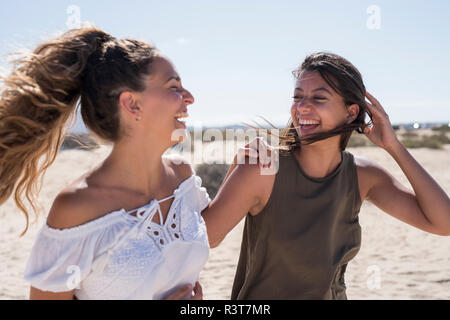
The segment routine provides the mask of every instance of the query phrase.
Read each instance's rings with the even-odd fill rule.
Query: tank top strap
[[[279,166],[278,171],[275,177],[274,183],[271,194],[267,203],[263,210],[255,217],[259,216],[266,211],[274,211],[268,208],[276,208],[282,206],[282,202],[285,201],[285,196],[286,190],[293,190],[296,185],[296,180],[295,176],[296,166],[295,160],[291,154],[292,153],[279,153]]]

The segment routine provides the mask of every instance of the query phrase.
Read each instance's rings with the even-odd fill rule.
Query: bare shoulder
[[[142,203],[142,199],[138,196],[119,188],[102,187],[97,176],[94,182],[90,176],[93,172],[90,171],[76,180],[57,195],[48,214],[47,223],[50,227],[58,229],[64,229],[74,227],[88,222],[101,217],[120,208],[133,208],[138,206],[136,204]],[[189,163],[181,157],[164,157],[164,163],[168,172],[171,183],[174,188],[180,183],[192,175],[192,169]]]
[[[244,174],[247,178],[251,178],[257,182],[263,182],[275,177],[275,173],[271,173],[265,172],[256,164],[238,164],[236,169],[240,171],[243,176]]]
[[[375,162],[365,157],[361,156],[354,156],[356,165],[358,170],[362,172],[364,175],[371,176],[375,176],[378,174],[387,172],[384,168]]]
[[[262,211],[262,210],[266,205],[271,195],[275,179],[276,174],[272,173],[268,174],[261,169],[258,165],[254,164],[240,164],[235,170],[237,175],[239,175],[240,179],[246,185],[247,189],[252,191],[257,198],[258,202],[255,206],[251,208],[250,213],[251,215],[255,215]]]
[[[87,188],[66,188],[58,194],[54,200],[47,218],[47,224],[51,227],[57,229],[64,229],[74,227],[85,223],[93,219],[97,218],[93,209],[94,199],[98,198],[94,195],[94,190],[90,190]]]
[[[101,188],[87,182],[94,170],[90,171],[82,175],[61,191],[58,194],[55,198],[50,209],[47,219],[47,224],[51,227],[57,229],[64,229],[74,227],[85,223],[97,218],[107,213],[115,205],[114,200],[119,197],[109,197],[107,192]],[[108,204],[109,208],[105,208],[105,203]]]
[[[363,200],[367,198],[367,195],[370,189],[382,179],[389,179],[392,177],[387,170],[375,162],[365,157],[359,156],[354,155],[355,161],[356,167],[357,165],[358,183],[359,183],[361,199]]]

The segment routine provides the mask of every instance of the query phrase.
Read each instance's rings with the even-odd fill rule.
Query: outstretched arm
[[[383,169],[374,165],[370,165],[373,179],[373,183],[367,194],[367,199],[385,212],[411,225],[428,232],[446,236],[450,236],[450,200],[447,194],[416,160],[412,156],[408,151],[398,140],[389,122],[389,118],[379,102],[372,95],[366,94],[370,102],[369,106],[373,116],[373,127],[365,132],[370,140],[387,151],[399,165],[410,183],[414,191],[409,190]]]
[[[225,237],[253,208],[257,207],[260,203],[271,176],[260,174],[260,169],[258,165],[242,164],[236,166],[227,179],[223,184],[215,198],[211,201],[209,206],[201,213],[205,221],[210,245],[214,249]]]

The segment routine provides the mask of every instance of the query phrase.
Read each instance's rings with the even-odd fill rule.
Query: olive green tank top
[[[279,169],[276,175],[272,192],[264,209],[254,217],[247,213],[238,264],[231,295],[231,300],[242,299],[346,299],[344,275],[348,263],[359,251],[361,240],[361,232],[358,215],[361,206],[356,167],[353,155],[346,151],[341,151],[342,161],[332,173],[323,178],[312,178],[305,174],[292,153],[280,155]]]

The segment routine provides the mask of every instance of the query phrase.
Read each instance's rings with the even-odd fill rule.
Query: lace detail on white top
[[[189,283],[194,284],[209,255],[209,247],[206,228],[201,212],[211,200],[205,188],[201,187],[201,179],[195,174],[182,182],[172,196],[159,200],[153,200],[145,206],[128,211],[121,209],[76,227],[61,230],[52,228],[45,224],[40,231],[32,250],[25,272],[25,278],[36,288],[47,291],[60,292],[71,290],[70,284],[75,274],[68,270],[77,270],[79,279],[75,292],[78,299],[162,299],[182,285]],[[159,203],[174,198],[164,222]],[[158,212],[161,224],[151,221]]]

